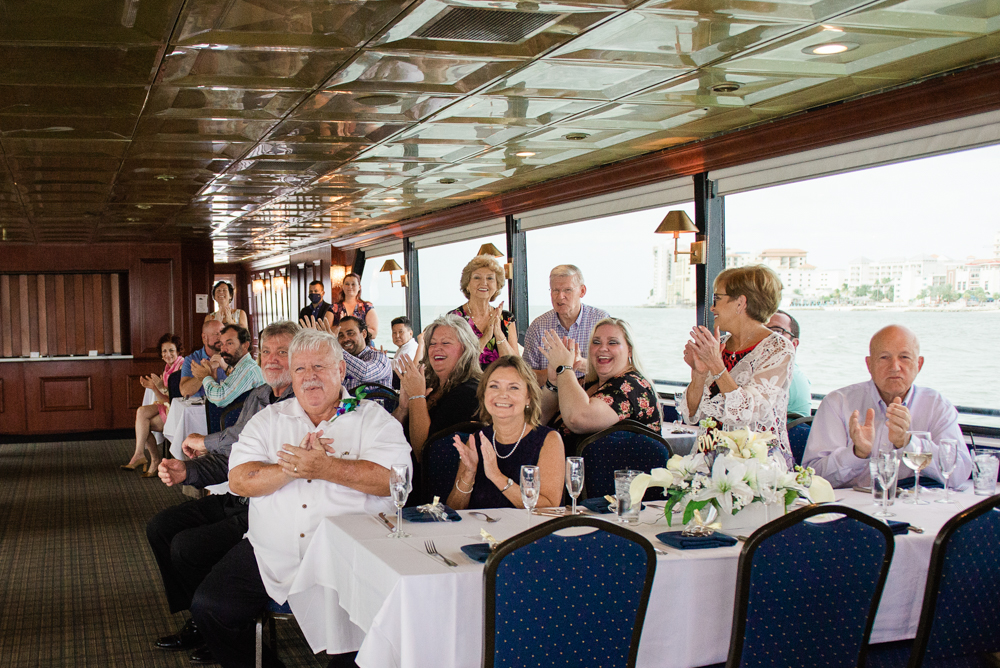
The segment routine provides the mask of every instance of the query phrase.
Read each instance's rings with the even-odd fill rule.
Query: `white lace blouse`
[[[786,415],[794,361],[795,348],[788,340],[773,332],[737,363],[729,373],[738,386],[736,390],[710,397],[710,385],[706,384],[696,412],[690,416],[686,397],[687,389],[676,395],[675,405],[681,418],[688,424],[696,424],[702,419],[710,417],[719,422],[722,428],[731,430],[745,427],[756,432],[769,432],[777,436],[777,447],[791,466],[793,462],[786,429]],[[722,335],[721,341],[724,345],[730,335]]]

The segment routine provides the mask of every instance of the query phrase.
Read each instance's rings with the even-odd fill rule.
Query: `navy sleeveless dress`
[[[543,426],[539,426],[524,435],[513,454],[506,458],[501,457],[511,452],[514,444],[496,443],[498,469],[516,483],[520,484],[520,470],[522,465],[537,465],[540,451],[548,434],[554,430]],[[515,507],[486,476],[484,471],[481,452],[480,452],[474,488],[469,501],[468,509],[503,508]],[[483,430],[488,441],[493,438],[492,425]],[[481,446],[477,435],[476,442],[477,452]]]

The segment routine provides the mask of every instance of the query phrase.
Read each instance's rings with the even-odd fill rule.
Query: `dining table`
[[[404,521],[403,528],[411,538],[391,539],[382,520],[370,515],[345,515],[323,520],[304,554],[290,595],[308,592],[312,601],[323,600],[327,606],[339,606],[363,633],[358,647],[324,645],[321,632],[306,633],[314,651],[358,651],[356,662],[363,668],[472,668],[480,665],[483,642],[484,566],[468,557],[460,547],[481,542],[481,528],[501,541],[551,518],[529,514],[524,509],[490,509],[481,514],[460,510],[461,521],[418,523]],[[739,554],[743,545],[694,550],[675,549],[660,542],[655,535],[670,530],[681,530],[675,514],[669,527],[661,504],[649,503],[641,512],[638,525],[626,525],[651,541],[657,550],[654,582],[639,647],[637,667],[644,668],[686,668],[724,662],[727,657],[734,607]],[[924,531],[895,536],[893,558],[871,637],[872,644],[912,638],[916,631],[931,552],[936,534],[950,517],[984,498],[967,492],[952,492],[953,504],[909,505],[899,498],[891,508],[897,517]],[[869,493],[838,488],[836,502],[871,514],[877,510]],[[425,551],[426,540],[433,540],[437,551],[458,565],[451,567]],[[614,514],[594,514],[599,518],[616,521]],[[328,637],[336,637],[336,629],[328,629]],[[936,501],[941,492],[927,496]]]
[[[191,433],[207,434],[207,417],[203,398],[198,398],[176,398],[172,400],[171,405],[163,431],[164,437],[170,441],[170,451],[174,458],[182,460],[189,459],[183,452],[182,447],[183,442]]]

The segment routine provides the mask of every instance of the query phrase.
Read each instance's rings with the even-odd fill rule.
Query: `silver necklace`
[[[497,456],[501,459],[506,459],[510,457],[514,452],[523,438],[527,426],[525,422],[520,436],[509,453],[506,455],[502,455],[497,451],[496,444],[496,430],[494,426],[494,432],[492,436],[492,445]]]

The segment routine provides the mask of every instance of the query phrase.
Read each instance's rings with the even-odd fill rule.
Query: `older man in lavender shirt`
[[[958,444],[957,463],[949,483],[958,486],[968,479],[971,473],[971,458],[958,423],[957,409],[935,390],[912,385],[923,364],[917,337],[904,326],[890,325],[878,331],[871,339],[869,356],[865,359],[872,379],[827,393],[815,415],[803,459],[804,465],[812,467],[835,487],[870,484],[869,462],[872,452],[889,447],[900,449],[909,443],[908,431],[930,431],[934,453],[941,438],[955,439]],[[922,473],[943,481],[936,458]],[[900,467],[900,478],[914,475],[908,467]]]

